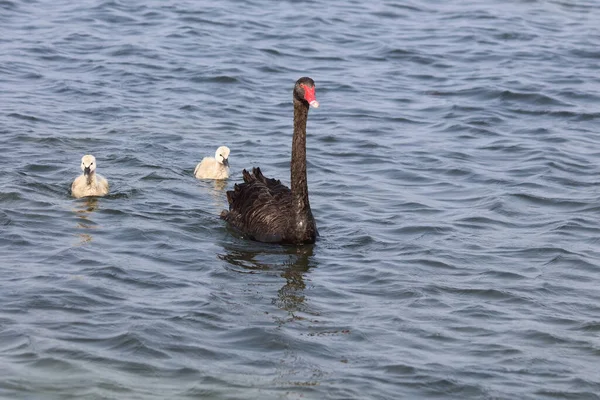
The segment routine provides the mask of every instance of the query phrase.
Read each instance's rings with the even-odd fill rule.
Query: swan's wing
[[[255,179],[261,181],[269,190],[273,195],[277,193],[287,193],[291,190],[286,186],[282,184],[280,180],[273,179],[265,177],[259,167],[255,167],[257,168],[253,168],[253,173],[251,176]]]
[[[99,195],[105,195],[109,193],[109,184],[106,178],[102,176],[97,174]]]
[[[206,173],[207,166],[208,162],[208,157],[205,157],[199,162],[195,168],[194,172],[194,176],[198,178],[203,178]]]
[[[243,171],[244,183],[235,185],[234,190],[226,192],[230,207],[228,212],[222,213],[221,217],[230,223],[234,228],[256,240],[267,242],[277,242],[281,241],[289,226],[292,215],[291,191],[277,180],[265,178],[261,173],[259,169],[255,169],[252,175],[245,170]]]
[[[83,175],[79,175],[73,182],[71,186],[71,195],[76,198],[83,197],[84,190],[86,185],[86,179]]]

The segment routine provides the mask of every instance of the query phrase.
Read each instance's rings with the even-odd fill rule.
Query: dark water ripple
[[[133,1],[33,2],[0,0],[0,187],[0,397],[10,399],[161,399],[168,398],[387,399],[404,398],[599,399],[600,299],[597,274],[600,263],[598,132],[600,89],[600,5],[597,1],[421,2],[203,2]],[[290,91],[295,78],[305,75],[315,78],[321,108],[311,111],[308,129],[309,177],[312,207],[322,236],[315,246],[292,248],[249,243],[224,226],[217,216],[225,206],[225,191],[240,181],[241,169],[260,164],[264,172],[288,182],[291,133]],[[96,154],[100,171],[111,181],[111,194],[103,199],[72,200],[68,189],[84,153]],[[196,181],[191,174],[196,163],[224,143],[232,149],[233,178],[225,183]]]

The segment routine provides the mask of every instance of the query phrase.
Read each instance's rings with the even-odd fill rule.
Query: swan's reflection
[[[255,273],[259,271],[278,271],[286,282],[277,292],[277,297],[272,301],[276,306],[290,314],[291,319],[296,319],[295,312],[304,311],[305,291],[306,285],[304,281],[305,274],[314,266],[313,251],[313,244],[299,247],[285,247],[281,246],[265,247],[259,245],[262,249],[240,248],[236,249],[224,247],[226,253],[219,255],[220,259],[228,262],[231,266],[241,268],[249,273]]]
[[[277,290],[277,295],[272,300],[272,304],[288,315],[284,317],[275,317],[275,323],[278,329],[291,323],[297,329],[313,322],[306,320],[306,315],[315,313],[306,302],[306,280],[311,268],[316,267],[313,255],[313,245],[298,247],[289,247],[264,245],[254,242],[247,242],[246,247],[241,248],[240,244],[229,244],[224,246],[225,253],[218,257],[227,262],[232,270],[249,274],[268,274],[272,272],[285,279],[285,284]],[[303,353],[293,346],[278,354],[279,360],[276,369],[274,383],[291,387],[298,386],[313,386],[318,385],[326,374],[318,364],[312,364],[307,369]],[[287,341],[288,330],[278,332],[282,341]]]
[[[286,280],[286,284],[281,287],[278,291],[277,307],[292,313],[300,308],[304,303],[305,298],[304,293],[306,286],[304,280],[304,276],[310,268],[310,261],[313,254],[313,245],[300,248],[293,248],[292,254],[289,254],[289,260],[286,264],[281,275]]]
[[[199,188],[202,192],[203,196],[208,194],[214,207],[214,213],[217,215],[225,208],[227,203],[226,196],[227,180],[200,180]]]
[[[227,184],[227,180],[222,179],[220,180],[214,180],[213,186],[215,190],[215,192],[221,192],[226,188]]]
[[[76,227],[84,229],[96,229],[96,224],[89,219],[89,215],[93,212],[98,208],[98,198],[94,197],[87,197],[76,203],[77,205],[74,211],[75,214],[78,218]],[[83,232],[84,233],[78,233],[80,240],[78,245],[83,245],[91,242],[93,238],[91,234]]]

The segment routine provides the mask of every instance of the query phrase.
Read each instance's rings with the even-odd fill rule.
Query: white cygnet
[[[194,173],[195,177],[199,179],[227,179],[229,176],[229,165],[228,158],[231,150],[225,146],[221,146],[216,150],[215,157],[205,157],[196,167]]]
[[[72,196],[78,198],[90,196],[103,196],[109,193],[109,185],[107,180],[103,177],[95,172],[97,166],[95,157],[91,155],[83,155],[81,163],[81,168],[83,171],[83,175],[81,175],[75,179],[71,187]]]

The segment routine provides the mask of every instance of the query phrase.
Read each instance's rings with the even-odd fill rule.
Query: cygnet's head
[[[222,164],[227,167],[229,166],[228,158],[230,153],[230,149],[226,146],[222,146],[217,149],[215,154],[215,158],[218,163]]]
[[[82,158],[81,164],[81,168],[84,173],[84,175],[88,176],[95,172],[96,168],[96,160],[94,156],[92,155],[84,155]]]

